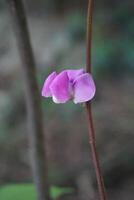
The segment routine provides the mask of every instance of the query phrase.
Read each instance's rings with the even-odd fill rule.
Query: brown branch
[[[92,26],[93,10],[93,0],[89,0],[89,2],[87,14],[87,37],[86,35],[87,39],[87,44],[86,59],[86,64],[87,72],[91,73],[91,54],[92,38]]]
[[[105,189],[104,182],[100,166],[99,159],[97,152],[96,145],[95,133],[93,121],[91,105],[91,102],[87,102],[86,105],[86,110],[88,122],[89,138],[89,142],[91,147],[91,151],[92,157],[93,162],[96,175],[96,177],[98,185],[99,192],[100,198],[102,200],[106,200],[106,194]],[[91,54],[92,36],[92,25],[93,7],[93,0],[89,0],[88,10],[87,17],[87,41],[86,62],[87,72],[90,73],[91,73]]]
[[[38,199],[41,200],[50,200],[49,191],[49,187],[47,177],[47,171],[46,154],[44,146],[43,120],[42,112],[41,107],[41,101],[36,76],[36,71],[34,58],[31,45],[30,38],[28,30],[27,22],[25,14],[24,6],[22,0],[8,0],[9,7],[13,18],[13,20],[15,27],[20,54],[22,63],[22,67],[24,75],[25,87],[26,93],[26,97],[28,116],[29,123],[30,127],[29,132],[29,138],[31,154],[32,163],[33,175],[38,194]]]

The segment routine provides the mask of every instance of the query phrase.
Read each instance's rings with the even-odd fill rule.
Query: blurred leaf
[[[33,184],[12,184],[14,185],[9,185],[1,187],[0,190],[0,199],[3,200],[36,200],[36,194]],[[51,197],[53,200],[56,199],[61,196],[65,194],[68,194],[73,192],[73,189],[71,188],[66,188],[58,187],[52,186],[54,187],[51,187],[50,191]]]
[[[71,188],[67,188],[63,187],[65,188],[57,187],[52,187],[51,190],[51,195],[52,199],[56,199],[61,196],[67,194],[73,193],[74,190]]]

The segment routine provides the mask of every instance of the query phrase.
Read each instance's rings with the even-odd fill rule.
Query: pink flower
[[[42,96],[45,97],[52,97],[53,101],[56,103],[64,103],[72,99],[74,102],[75,103],[79,103],[86,102],[90,100],[94,97],[96,89],[95,84],[91,75],[91,74],[85,72],[84,69],[81,69],[77,70],[65,70],[58,74],[55,72],[51,73],[45,81],[42,90]]]

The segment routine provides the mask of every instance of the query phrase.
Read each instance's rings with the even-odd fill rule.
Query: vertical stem
[[[36,73],[35,62],[31,45],[29,33],[27,23],[24,7],[22,0],[8,0],[9,7],[12,15],[17,37],[17,40],[19,48],[22,64],[24,76],[25,85],[26,93],[26,97],[28,116],[29,123],[30,127],[29,132],[29,138],[31,154],[32,163],[33,175],[35,184],[37,189],[38,199],[41,200],[50,200],[49,191],[49,187],[47,177],[46,155],[44,146],[44,142],[43,123],[43,119],[41,107],[41,100],[36,77]]]
[[[91,73],[91,55],[92,39],[92,26],[93,10],[93,0],[89,0],[87,15],[87,37],[86,35],[87,39],[87,44],[86,59],[86,64],[87,72],[90,73]]]
[[[88,122],[89,137],[89,141],[91,148],[91,150],[92,158],[95,170],[98,187],[99,190],[100,200],[106,200],[106,194],[105,189],[104,182],[100,166],[99,159],[97,152],[96,145],[95,132],[93,122],[92,111],[91,104],[92,103],[88,102],[86,104],[86,110]],[[86,58],[86,62],[87,72],[90,73],[91,73],[91,54],[92,36],[92,26],[93,8],[93,0],[89,0],[88,10],[87,17],[87,45]]]

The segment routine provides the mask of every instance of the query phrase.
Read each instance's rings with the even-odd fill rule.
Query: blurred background
[[[93,35],[92,64],[93,72],[97,87],[97,91],[96,96],[93,102],[93,111],[97,141],[97,145],[107,190],[109,200],[134,200],[134,91],[134,14],[134,2],[130,0],[125,1],[115,0],[101,0],[95,1],[94,16]],[[25,199],[34,200],[33,192],[32,183],[32,176],[29,158],[29,153],[28,132],[26,120],[26,111],[24,93],[24,81],[22,75],[20,59],[17,47],[16,40],[7,4],[5,0],[0,0],[0,200],[21,200]],[[53,198],[60,200],[93,200],[97,199],[96,194],[97,189],[88,141],[86,118],[84,107],[81,105],[75,105],[71,102],[64,105],[56,105],[49,99],[42,99],[44,118],[44,133],[46,134],[47,146],[47,154],[49,169],[49,178],[50,184],[59,187],[67,187],[71,188],[70,192]],[[86,45],[85,38],[86,24],[87,0],[25,0],[29,28],[37,66],[37,74],[40,91],[47,75],[54,70],[58,71],[69,68],[80,68],[85,67],[85,53]]]

